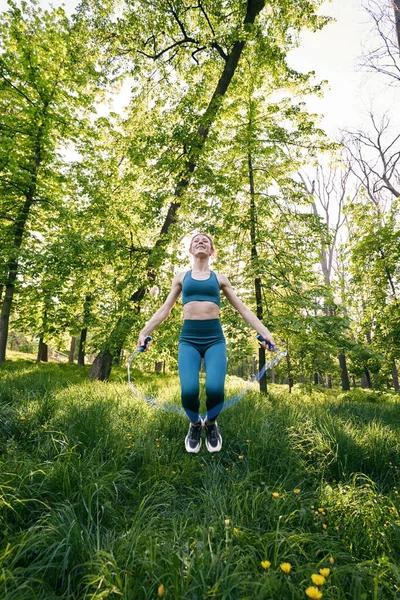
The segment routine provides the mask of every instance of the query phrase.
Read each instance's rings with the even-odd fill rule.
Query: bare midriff
[[[198,320],[219,319],[219,306],[213,302],[203,301],[192,301],[184,305],[183,310],[183,316],[185,320]]]

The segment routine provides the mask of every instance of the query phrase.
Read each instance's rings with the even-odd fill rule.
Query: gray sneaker
[[[204,422],[204,426],[206,433],[206,447],[209,452],[217,452],[221,450],[222,446],[222,438],[219,432],[218,426],[216,421],[212,423],[210,422]]]
[[[201,447],[202,442],[201,437],[202,430],[203,426],[203,422],[201,419],[196,423],[190,423],[188,433],[185,439],[185,447],[188,453],[198,453]]]

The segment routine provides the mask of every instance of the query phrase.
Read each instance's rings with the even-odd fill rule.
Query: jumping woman
[[[261,343],[267,349],[267,343],[274,345],[274,341],[270,332],[249,308],[242,303],[233,290],[227,276],[213,272],[210,268],[210,260],[216,254],[212,238],[207,234],[199,233],[192,238],[189,251],[193,259],[193,270],[178,273],[173,280],[170,293],[161,308],[155,312],[139,334],[138,346],[146,346],[145,341],[155,328],[167,318],[181,293],[184,319],[178,347],[178,365],[181,389],[182,405],[190,420],[189,430],[185,440],[186,452],[195,453],[200,451],[202,428],[206,431],[206,446],[209,452],[221,451],[222,439],[215,419],[223,407],[224,397],[224,386],[227,366],[226,343],[219,319],[220,301],[220,290],[248,324],[252,327],[267,341]],[[200,402],[199,397],[199,375],[202,357],[204,360],[206,379],[206,396],[207,416],[203,422],[199,415]]]

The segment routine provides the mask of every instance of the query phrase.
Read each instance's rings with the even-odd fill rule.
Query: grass
[[[37,365],[17,357],[0,368],[0,597],[5,600],[118,598],[148,600],[157,598],[191,600],[214,598],[222,600],[306,599],[305,590],[312,585],[311,575],[326,567],[331,570],[321,590],[324,599],[400,599],[400,435],[399,396],[387,394],[382,397],[317,390],[310,395],[300,385],[290,397],[282,386],[271,386],[268,398],[261,397],[254,388],[238,405],[220,415],[219,422],[224,442],[220,454],[208,455],[204,445],[198,455],[186,455],[183,442],[188,423],[178,416],[154,409],[134,397],[126,384],[124,370],[116,370],[110,383],[89,382],[86,369],[66,364]],[[157,397],[179,403],[178,377],[134,372],[135,381]],[[240,388],[239,379],[229,378],[227,386],[228,396]],[[288,575],[279,566],[285,561],[292,565]],[[271,562],[267,569],[261,565],[262,560]]]

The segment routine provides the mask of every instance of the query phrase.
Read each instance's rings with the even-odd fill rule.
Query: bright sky
[[[362,44],[370,38],[370,26],[367,22],[367,17],[361,6],[361,0],[334,0],[325,3],[319,13],[335,17],[336,21],[317,33],[304,32],[301,47],[290,54],[288,64],[300,71],[315,71],[317,81],[328,79],[329,86],[323,99],[316,98],[307,100],[310,110],[323,115],[322,125],[331,136],[336,136],[341,128],[362,127],[363,122],[367,121],[367,113],[372,105],[377,108],[380,114],[387,111],[395,116],[394,106],[400,104],[400,89],[389,88],[382,80],[360,71],[357,67],[358,58],[361,53]],[[121,97],[115,104],[116,110],[126,104],[129,85],[125,85],[122,91]],[[51,4],[56,7],[63,3],[59,0],[38,0],[45,9]],[[79,0],[68,0],[67,10],[72,13]],[[7,9],[7,0],[0,0],[0,11]]]

